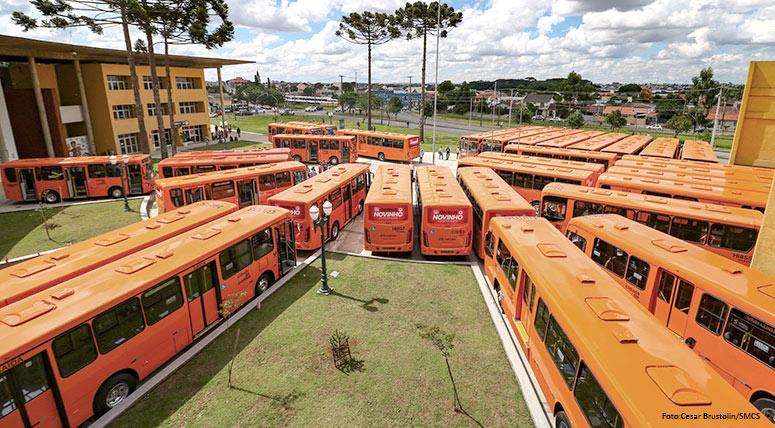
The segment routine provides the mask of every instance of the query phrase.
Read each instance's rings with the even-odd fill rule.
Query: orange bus
[[[181,158],[186,157],[206,157],[229,156],[246,156],[272,154],[288,155],[289,160],[291,150],[288,148],[260,148],[248,149],[226,150],[194,150],[174,153],[173,157]]]
[[[242,208],[250,205],[267,204],[269,197],[282,191],[307,179],[307,169],[302,163],[292,161],[266,164],[229,170],[160,179],[156,181],[156,191],[155,195],[158,212],[162,213],[203,200],[219,200],[232,203]]]
[[[486,152],[491,152],[502,153],[505,147],[510,141],[521,138],[551,132],[552,129],[540,127],[524,127],[513,131],[496,135],[488,135],[481,138],[481,142],[479,146],[479,153]]]
[[[305,126],[313,128],[317,128],[322,127],[324,130],[324,134],[331,136],[336,135],[337,126],[330,124],[326,124],[323,118],[322,121],[318,123],[319,122],[297,121],[291,121],[287,122],[288,125]]]
[[[666,158],[671,159],[676,157],[678,153],[679,141],[677,138],[666,138],[662,137],[654,140],[645,147],[639,154],[641,156],[646,156],[660,158]]]
[[[318,163],[325,161],[332,165],[336,165],[341,163],[356,162],[358,155],[357,147],[354,136],[339,136],[297,135],[276,135],[273,143],[275,147],[289,148],[291,158],[298,162],[311,162]]]
[[[314,204],[318,206],[319,212],[323,215],[322,205],[327,200],[331,202],[333,208],[326,231],[326,239],[335,240],[343,227],[364,210],[364,200],[371,184],[371,176],[368,165],[351,163],[336,166],[305,181],[281,192],[269,198],[269,204],[289,209],[296,225],[296,248],[300,250],[314,250],[321,246],[320,232],[314,227],[312,220],[308,215],[310,207]]]
[[[482,152],[479,156],[483,158],[497,159],[530,164],[543,165],[586,170],[594,172],[595,176],[595,181],[592,185],[596,184],[596,179],[605,171],[605,167],[598,163],[590,163],[570,160],[524,155],[519,155],[511,153]],[[527,146],[531,148],[536,146]]]
[[[583,132],[579,130],[551,129],[550,128],[549,132],[545,132],[531,135],[527,136],[520,136],[512,140],[508,140],[510,144],[537,145],[536,144],[566,135],[569,135],[567,131],[572,131]]]
[[[564,147],[605,134],[599,131],[592,131],[570,130],[571,131],[579,131],[577,132],[568,132],[562,136],[549,140],[537,143],[536,146],[549,147]]]
[[[639,161],[653,163],[662,163],[681,168],[694,168],[705,169],[715,171],[727,171],[742,172],[754,174],[759,174],[772,178],[775,170],[768,168],[757,167],[741,165],[735,165],[703,162],[691,160],[669,159],[660,159],[638,156],[624,156],[623,159],[628,160]]]
[[[368,251],[391,252],[407,252],[413,250],[414,234],[413,226],[412,181],[410,165],[379,165],[373,180],[372,185],[365,200],[364,233],[364,248]]]
[[[588,186],[594,186],[595,178],[595,173],[591,171],[544,165],[531,164],[494,159],[478,157],[462,159],[458,163],[458,171],[465,167],[484,167],[492,169],[523,198],[532,204],[537,216],[540,211],[541,192],[546,185],[553,182],[558,182]]]
[[[289,122],[287,123],[268,123],[267,134],[269,142],[273,143],[275,135],[282,134],[291,134],[298,135],[302,134],[325,135],[336,135],[336,127],[332,125],[328,125],[323,123],[301,122]]]
[[[0,422],[5,427],[40,427],[79,426],[93,415],[100,415],[121,404],[140,382],[224,318],[219,312],[222,301],[231,300],[241,304],[267,288],[295,265],[292,224],[288,211],[274,207],[251,206],[115,261],[0,309],[0,337],[4,338],[0,358],[0,396],[3,407]]]
[[[677,172],[669,169],[661,170],[648,168],[637,168],[621,165],[618,163],[607,171],[615,174],[637,177],[662,178],[678,182],[682,182],[696,184],[703,184],[728,188],[739,189],[743,189],[752,191],[769,192],[771,188],[771,183],[760,181],[752,181],[732,179],[726,177],[722,177],[703,175],[696,175],[679,171]]]
[[[607,133],[589,139],[566,147],[572,149],[595,151],[599,151],[608,146],[619,141],[620,141],[629,136],[628,134],[620,133]]]
[[[519,128],[508,128],[506,129],[501,129],[465,135],[462,136],[458,142],[459,157],[463,157],[476,155],[480,150],[480,144],[483,139],[509,134],[515,132],[519,133]],[[546,129],[542,127],[522,127],[521,130],[526,131],[536,129]]]
[[[3,171],[2,176],[3,189],[7,199],[19,201],[37,201],[42,200],[48,203],[54,203],[62,199],[73,199],[93,197],[104,197],[121,198],[123,195],[121,165],[113,166],[110,162],[110,156],[85,156],[83,157],[50,158],[20,159],[6,162],[0,167]],[[129,155],[128,168],[125,172],[126,187],[128,195],[142,195],[153,190],[154,173],[149,155]],[[122,156],[118,156],[118,164],[122,163]]]
[[[269,163],[273,163],[282,162],[290,160],[289,154],[259,154],[261,155],[237,156],[192,157],[178,158],[174,157],[161,160],[158,165],[158,169],[160,174],[160,178],[165,178],[232,169]]]
[[[0,307],[6,306],[38,292],[80,275],[100,266],[170,238],[235,211],[237,207],[233,204],[225,202],[201,202],[185,208],[132,224],[43,255],[15,264],[0,271]]]
[[[775,423],[775,314],[772,310],[775,296],[771,291],[775,283],[775,278],[755,270],[733,263],[718,255],[690,245],[676,238],[616,215],[597,215],[576,218],[569,224],[568,235],[581,248],[586,247],[585,253],[605,270],[661,323],[678,336],[771,421]]]
[[[492,218],[506,216],[535,216],[535,210],[532,205],[527,202],[518,193],[490,168],[474,167],[469,167],[458,170],[458,180],[463,191],[466,195],[473,208],[473,250],[479,258],[484,258],[484,238]]]
[[[633,135],[628,137],[627,137],[602,149],[601,152],[606,153],[613,153],[619,158],[628,155],[638,155],[648,143],[652,141],[652,137],[647,135]]]
[[[763,182],[768,184],[772,182],[773,178],[773,171],[759,168],[735,165],[704,163],[690,161],[667,159],[660,159],[636,156],[626,156],[616,163],[625,166],[647,169],[664,170],[669,170],[688,174],[718,177],[733,179],[744,181],[754,181]]]
[[[730,427],[730,417],[742,412],[748,417],[733,422],[737,426],[771,426],[717,373],[666,329],[601,269],[544,219],[525,217],[501,217],[492,219],[485,241],[484,269],[486,277],[498,293],[501,307],[536,378],[557,427],[598,427],[613,428],[636,427],[686,427],[686,417],[703,418],[703,414],[725,415],[724,419],[709,418],[695,424],[704,427]]]
[[[526,156],[550,158],[575,161],[577,162],[592,163],[603,165],[604,171],[613,166],[617,158],[616,154],[596,151],[583,150],[579,150],[568,148],[561,148],[545,147],[515,144],[510,144],[505,148],[505,153],[517,154]]]
[[[719,163],[717,156],[708,142],[699,140],[685,140],[682,146],[680,158],[682,160],[688,160],[712,163]]]
[[[763,217],[759,211],[734,207],[700,203],[654,196],[558,183],[552,183],[543,188],[541,215],[549,220],[564,234],[572,219],[579,216],[609,213],[617,214],[646,225],[662,232],[667,233],[749,267]]]
[[[472,206],[449,168],[442,166],[421,166],[416,169],[417,216],[415,217],[421,240],[420,250],[423,255],[469,255],[472,248]]]
[[[765,192],[737,189],[732,189],[723,187],[674,181],[663,179],[636,177],[605,172],[598,179],[598,186],[602,188],[607,189],[644,194],[648,195],[687,200],[706,203],[755,209],[763,212],[769,195]]]
[[[349,136],[355,136],[357,144],[357,152],[359,156],[374,157],[382,161],[386,160],[407,161],[420,157],[420,143],[419,136],[415,135],[361,130],[345,129],[337,130],[336,135]]]

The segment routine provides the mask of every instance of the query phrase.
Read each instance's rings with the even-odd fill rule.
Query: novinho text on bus
[[[756,210],[687,201],[654,196],[558,183],[552,183],[543,188],[541,215],[548,220],[564,233],[573,217],[609,213],[618,214],[660,231],[666,233],[747,266],[750,264],[763,217],[762,213]]]
[[[577,169],[590,171],[594,173],[594,180],[592,185],[596,184],[596,178],[606,171],[605,166],[598,163],[585,162],[553,158],[523,155],[519,155],[512,153],[505,153],[483,152],[479,156],[483,158],[498,159],[520,163],[541,165]]]
[[[0,335],[4,338],[0,354],[0,380],[3,408],[0,421],[4,426],[79,426],[94,414],[100,415],[121,404],[143,379],[224,318],[218,309],[226,299],[241,304],[262,292],[295,265],[296,256],[293,243],[293,224],[287,211],[276,207],[252,206],[233,213],[110,263],[0,309]]]
[[[685,140],[682,145],[680,159],[683,160],[688,160],[712,163],[719,163],[718,158],[708,142],[699,140]]]
[[[641,177],[671,180],[671,181],[714,186],[733,189],[741,189],[769,193],[771,187],[771,183],[759,181],[752,181],[732,179],[731,178],[705,175],[698,175],[667,169],[663,170],[659,170],[651,168],[635,168],[618,164],[608,170],[609,173],[637,177]]]
[[[307,169],[303,164],[293,161],[283,162],[198,174],[160,179],[156,180],[156,191],[155,195],[158,212],[162,213],[204,200],[219,200],[233,203],[241,208],[251,205],[267,204],[269,197],[306,180],[307,176]]]
[[[355,162],[358,157],[357,145],[353,136],[329,136],[307,135],[276,135],[273,143],[275,147],[289,148],[291,159],[300,162],[305,162],[320,163],[325,161],[332,165],[336,165],[342,163]]]
[[[535,208],[523,198],[508,184],[490,168],[474,167],[468,167],[458,170],[458,178],[461,188],[468,198],[473,208],[473,230],[474,234],[473,249],[478,257],[484,258],[484,238],[492,218],[506,216],[535,216]]]
[[[363,224],[364,230],[364,248],[368,251],[391,252],[405,252],[412,251],[414,242],[414,225],[412,195],[412,179],[410,165],[378,165],[371,187],[365,200]]]
[[[677,138],[669,138],[661,137],[663,138],[658,138],[649,143],[639,154],[641,156],[672,159],[678,155],[679,141]]]
[[[304,134],[321,135],[336,135],[336,127],[322,123],[321,124],[308,122],[290,122],[288,123],[272,123],[268,124],[267,133],[268,139],[271,144],[274,140],[274,136],[281,134],[289,134],[300,135]]]
[[[449,168],[442,166],[421,166],[416,168],[416,185],[417,205],[416,226],[419,231],[421,255],[469,255],[472,247],[472,206]]]
[[[176,157],[164,159],[158,164],[158,168],[161,178],[165,178],[232,169],[256,165],[281,162],[290,160],[289,154],[281,153],[283,154],[263,154],[243,156],[228,156],[176,158]]]
[[[294,220],[296,228],[296,248],[302,250],[310,250],[319,248],[321,244],[320,230],[315,226],[309,215],[309,210],[312,205],[316,205],[323,216],[323,204],[327,199],[332,205],[332,212],[329,219],[328,227],[325,232],[326,239],[336,240],[341,229],[364,210],[364,200],[371,184],[371,176],[368,165],[364,164],[351,163],[339,165],[273,196],[268,201],[271,205],[283,207],[289,210]]]
[[[544,219],[525,217],[502,217],[492,219],[485,240],[485,276],[498,293],[501,307],[533,371],[558,427],[684,427],[687,420],[666,419],[664,415],[747,413],[754,416],[734,422],[742,426],[769,426],[750,404],[714,370],[655,319],[609,276]],[[706,427],[728,427],[729,420],[707,419],[696,425]]]
[[[597,215],[572,219],[567,235],[594,261],[601,266],[663,325],[676,334],[742,395],[775,423],[775,314],[771,311],[775,300],[775,293],[771,293],[775,278],[762,273],[728,261],[722,257],[630,220],[614,215]]]
[[[350,129],[343,129],[335,131],[337,135],[352,136],[356,138],[358,156],[373,157],[382,161],[386,160],[405,161],[409,161],[419,157],[420,151],[420,141],[419,136],[406,134]]]
[[[19,201],[34,201],[43,200],[51,204],[62,199],[71,199],[95,197],[109,197],[118,198],[123,197],[125,187],[128,195],[140,195],[150,192],[153,188],[154,173],[149,155],[129,155],[128,165],[124,173],[124,187],[122,187],[121,156],[118,157],[118,165],[112,165],[109,156],[94,156],[59,158],[18,159],[2,164],[2,184],[7,199]]]
[[[187,207],[132,224],[98,236],[68,246],[50,253],[24,261],[4,269],[0,270],[0,307],[8,305],[101,266],[175,236],[236,211],[236,205],[225,202],[201,202]]]
[[[505,148],[505,153],[512,154],[516,154],[528,156],[550,158],[589,163],[596,163],[604,166],[604,171],[613,166],[617,158],[616,154],[595,151],[583,150],[579,150],[568,148],[557,148],[515,144],[510,144]]]
[[[613,153],[619,158],[628,155],[636,155],[641,152],[646,145],[654,139],[647,135],[633,135],[628,137],[627,137],[602,149],[601,152],[606,153]]]
[[[248,149],[226,150],[193,150],[175,153],[174,157],[182,158],[189,157],[206,157],[229,156],[247,156],[273,154],[286,155],[290,155],[290,149],[286,148],[276,148],[260,148]]]

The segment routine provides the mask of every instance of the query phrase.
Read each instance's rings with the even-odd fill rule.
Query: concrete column
[[[72,52],[76,74],[83,113],[84,120],[86,127],[90,153],[93,156],[97,154],[93,131],[85,88],[79,58],[78,60],[76,52]]]
[[[48,157],[55,157],[55,154],[49,125],[47,120],[47,116],[40,86],[35,59],[34,57],[30,56],[28,60],[34,92],[43,134]]]
[[[0,163],[4,163],[19,158],[11,125],[11,123],[2,89],[2,85],[0,83]]]
[[[219,91],[220,100],[221,114],[221,129],[223,130],[225,127],[225,107],[223,93],[223,88],[221,74],[221,66],[217,66],[217,72]]]
[[[751,267],[772,276],[775,276],[775,189],[770,191],[767,205],[755,248],[751,264]],[[772,183],[775,185],[775,178]]]

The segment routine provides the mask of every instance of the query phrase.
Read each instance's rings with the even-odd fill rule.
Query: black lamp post
[[[322,262],[321,285],[320,289],[316,292],[323,295],[328,295],[333,289],[329,287],[328,282],[326,266],[325,249],[325,230],[329,222],[330,215],[332,211],[332,204],[327,199],[323,204],[323,217],[320,216],[320,211],[316,205],[312,205],[309,211],[310,217],[313,221],[314,226],[320,228],[321,236],[321,252]]]
[[[126,153],[122,157],[122,163],[118,164],[118,158],[114,155],[110,156],[110,163],[115,167],[117,164],[121,172],[121,176],[122,192],[124,199],[124,211],[131,211],[131,208],[129,206],[127,196],[127,190],[125,184],[125,169],[128,168],[129,157]]]

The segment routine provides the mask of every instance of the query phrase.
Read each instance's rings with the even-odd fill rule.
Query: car
[[[663,130],[663,128],[661,124],[655,124],[651,125],[647,125],[646,128],[646,129],[651,130]]]
[[[279,114],[282,115],[295,115],[295,113],[293,110],[286,108],[282,109],[280,109]]]
[[[337,112],[342,112],[342,108],[343,107],[339,106],[337,107],[336,107],[334,111]]]
[[[561,117],[557,116],[547,119],[549,120],[547,121],[556,122],[561,122],[564,120]]]
[[[306,112],[312,112],[317,111],[317,107],[315,106],[310,106],[306,108],[303,110]]]
[[[534,115],[532,118],[532,120],[542,121],[546,119],[545,118],[543,115]]]

